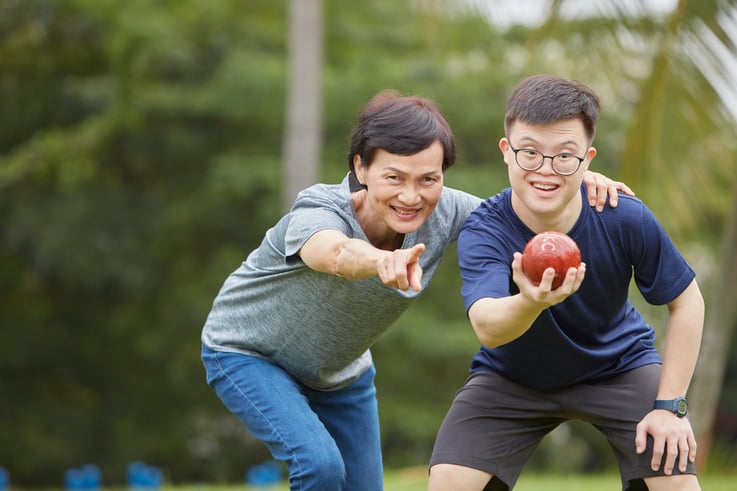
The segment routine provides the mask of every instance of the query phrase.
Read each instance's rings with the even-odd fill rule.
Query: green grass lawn
[[[523,473],[513,491],[616,491],[621,489],[619,477],[615,474],[601,475],[560,475]],[[385,482],[385,491],[426,491],[427,479],[427,471],[424,467],[387,472]],[[737,474],[731,475],[706,475],[700,476],[700,483],[703,491],[737,491]],[[176,487],[176,491],[288,491],[288,486],[284,484],[270,487],[218,486]]]
[[[522,474],[513,491],[616,491],[621,489],[619,474],[595,475],[584,475],[578,474],[564,475],[536,474],[527,472]],[[427,479],[426,468],[422,467],[421,469],[411,469],[387,474],[385,482],[385,491],[426,491]],[[700,476],[700,483],[703,491],[737,491],[737,474],[732,475],[712,476],[708,475]]]

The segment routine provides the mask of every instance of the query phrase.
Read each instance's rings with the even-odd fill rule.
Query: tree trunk
[[[734,186],[733,201],[726,223],[720,261],[714,271],[717,276],[713,292],[709,297],[713,300],[707,305],[704,332],[699,360],[689,390],[690,417],[698,442],[697,466],[702,470],[707,460],[713,433],[713,425],[721,391],[737,306],[737,287],[735,283],[735,271],[737,271],[737,179]]]
[[[322,111],[321,76],[323,57],[323,25],[322,0],[289,0],[289,71],[287,85],[286,123],[284,133],[282,207],[287,210],[299,191],[316,182],[322,129]]]

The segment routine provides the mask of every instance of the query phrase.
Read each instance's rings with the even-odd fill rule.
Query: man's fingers
[[[651,463],[651,468],[656,471],[659,470],[663,459],[665,443],[664,439],[660,438],[654,438],[653,449]]]
[[[696,462],[697,448],[698,447],[696,439],[694,435],[690,435],[688,439],[688,458],[690,462]]]
[[[641,424],[638,424],[636,428],[636,436],[635,441],[636,453],[641,454],[645,452],[647,447],[647,431],[643,428]]]
[[[687,466],[689,461],[690,448],[687,442],[683,441],[679,446],[678,465],[680,472],[684,472],[687,470]]]
[[[675,421],[673,416],[661,411],[654,410],[636,426],[635,445],[638,454],[642,454],[647,451],[649,437],[652,438],[651,468],[655,471],[662,470],[665,475],[672,475],[674,471],[686,472],[688,464],[695,462],[696,456],[697,444],[689,423],[685,418]]]
[[[679,455],[679,441],[676,439],[669,439],[666,444],[665,452],[664,473],[667,475],[671,475],[675,466],[676,460]]]

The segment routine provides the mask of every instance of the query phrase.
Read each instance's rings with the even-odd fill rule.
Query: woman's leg
[[[335,440],[345,463],[347,491],[379,491],[383,489],[383,473],[378,412],[374,382],[375,370],[373,366],[370,370],[350,386],[336,391],[321,391],[307,390],[311,405]]]
[[[240,354],[213,351],[203,346],[202,357],[207,373],[207,380],[228,409],[242,420],[252,434],[266,444],[275,459],[285,461],[289,470],[290,490],[301,491],[344,491],[346,474],[342,456],[334,438],[311,407],[305,393],[305,387],[274,363],[262,358]]]

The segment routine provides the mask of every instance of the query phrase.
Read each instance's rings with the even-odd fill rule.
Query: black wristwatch
[[[674,413],[677,417],[681,418],[687,415],[688,409],[688,403],[685,397],[679,397],[672,400],[655,400],[653,407],[653,409],[661,409],[669,411]]]

